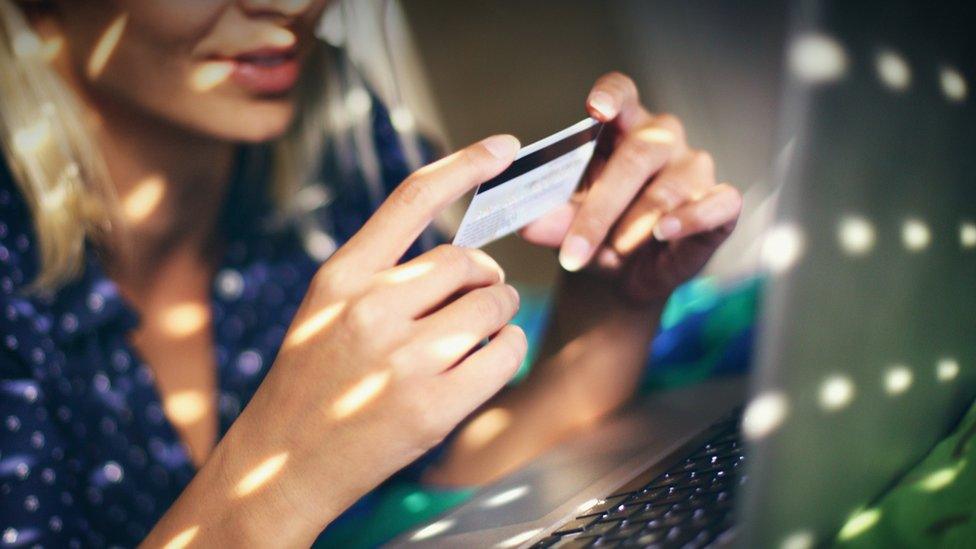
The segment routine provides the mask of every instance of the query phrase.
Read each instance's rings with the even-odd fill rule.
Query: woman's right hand
[[[519,328],[508,323],[519,308],[516,290],[505,284],[500,267],[484,252],[444,245],[401,265],[395,264],[438,212],[469,189],[501,172],[513,159],[520,145],[513,136],[493,136],[422,169],[403,182],[360,230],[318,271],[285,339],[275,364],[248,406],[215,452],[231,498],[256,503],[246,507],[268,519],[277,532],[273,542],[281,545],[282,514],[311,537],[366,492],[437,444],[463,419],[507,383],[527,352],[525,336]],[[260,511],[263,499],[272,512]],[[312,541],[298,535],[299,544]]]

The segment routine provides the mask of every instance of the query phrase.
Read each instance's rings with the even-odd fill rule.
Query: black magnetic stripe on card
[[[559,157],[572,151],[597,138],[603,125],[598,123],[587,128],[516,160],[499,175],[481,184],[475,194],[480,194],[539,167]]]

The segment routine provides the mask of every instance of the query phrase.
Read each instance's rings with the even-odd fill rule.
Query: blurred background
[[[595,79],[613,69],[634,77],[647,105],[654,111],[675,113],[685,122],[691,144],[715,155],[719,178],[737,185],[746,195],[744,221],[734,238],[710,266],[710,270],[733,278],[753,267],[752,241],[758,234],[748,226],[768,194],[766,183],[776,154],[776,129],[788,11],[786,3],[767,1],[744,2],[697,0],[538,0],[531,2],[492,0],[412,0],[389,5],[384,32],[392,40],[391,57],[406,101],[416,113],[419,130],[451,151],[493,133],[512,132],[526,145],[585,117],[584,100]],[[510,237],[486,249],[501,262],[513,281],[546,285],[558,269],[552,254]],[[453,212],[455,224],[466,203]]]

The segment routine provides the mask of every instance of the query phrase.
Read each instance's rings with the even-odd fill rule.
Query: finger
[[[472,290],[444,307],[419,321],[415,336],[408,348],[408,356],[421,357],[416,364],[428,364],[441,371],[453,366],[486,338],[497,332],[509,322],[518,310],[519,300],[517,291],[509,285],[498,284],[493,286]]]
[[[395,304],[404,314],[417,318],[428,313],[434,308],[459,292],[504,282],[504,272],[495,260],[481,250],[464,248],[448,245],[442,245],[401,265],[378,274],[376,278],[377,287],[372,296],[379,303]]]
[[[455,367],[441,374],[437,390],[442,393],[439,400],[447,409],[447,417],[464,417],[474,410],[496,393],[514,376],[525,357],[528,347],[526,336],[519,326],[506,325],[491,340],[488,344],[473,353]]]
[[[689,236],[712,231],[737,219],[742,208],[742,199],[738,190],[727,184],[721,184],[713,187],[706,192],[705,196],[696,201],[688,203],[665,215],[659,220],[654,229],[654,237],[661,242],[683,239]]]
[[[567,232],[578,209],[579,203],[574,201],[564,204],[529,224],[518,232],[524,240],[537,245],[552,248],[558,248],[563,241]]]
[[[664,166],[683,146],[675,141],[679,124],[673,117],[661,116],[643,128],[626,134],[590,187],[561,247],[559,260],[564,269],[571,271],[579,270],[587,264],[595,251],[647,181]]]
[[[627,256],[652,238],[652,233],[662,216],[701,196],[714,185],[715,179],[714,162],[708,153],[699,151],[688,154],[682,161],[674,163],[663,169],[628,208],[617,224],[609,241],[611,247],[620,255]]]
[[[468,147],[417,171],[400,184],[364,225],[333,258],[335,262],[347,262],[368,274],[393,266],[439,212],[470,189],[502,172],[513,160],[520,146],[518,139],[508,135],[496,135]]]
[[[587,99],[586,106],[590,115],[602,122],[614,122],[619,129],[627,131],[635,127],[649,118],[649,113],[641,106],[637,87],[631,78],[619,72],[611,72],[599,78],[594,85]]]

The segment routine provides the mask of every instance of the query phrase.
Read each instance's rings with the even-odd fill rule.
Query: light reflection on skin
[[[235,494],[239,497],[247,496],[264,485],[278,474],[284,466],[288,458],[288,452],[283,452],[268,458],[249,472],[240,480],[235,489]]]
[[[200,528],[199,526],[193,526],[184,530],[175,536],[163,546],[163,549],[183,549],[189,545],[194,540],[198,533]]]
[[[492,408],[483,412],[464,429],[458,438],[458,444],[463,448],[473,450],[482,448],[500,435],[512,423],[512,415],[510,411],[503,408]]]
[[[452,360],[464,355],[467,351],[473,348],[482,338],[476,335],[468,334],[461,334],[453,336],[441,338],[432,344],[432,352],[437,359],[442,360]]]
[[[283,345],[284,350],[285,349],[303,344],[312,337],[329,326],[332,322],[342,311],[345,307],[345,302],[338,302],[322,309],[296,327],[288,336]]]
[[[336,418],[342,419],[351,415],[376,398],[391,379],[391,371],[372,373],[361,380],[339,397],[333,405],[332,411]]]
[[[194,91],[202,93],[211,90],[224,82],[230,77],[234,70],[234,63],[230,61],[209,61],[202,64],[193,71],[189,79],[190,86]]]
[[[173,393],[165,397],[163,403],[166,415],[172,422],[180,426],[187,426],[195,423],[203,418],[208,406],[207,400],[202,391],[193,391],[187,390]]]
[[[205,305],[195,302],[185,302],[173,306],[163,311],[161,315],[161,322],[163,330],[169,335],[175,337],[185,337],[197,332],[207,325],[209,318],[209,309]]]
[[[128,22],[128,14],[124,13],[115,18],[96,43],[89,58],[86,70],[89,78],[96,79],[101,75],[112,55],[117,47]]]
[[[636,247],[638,243],[646,239],[653,229],[661,215],[659,211],[654,210],[644,213],[635,220],[621,235],[618,241],[618,245],[621,251],[626,253]]]
[[[667,129],[656,127],[649,127],[636,132],[636,137],[643,141],[660,144],[670,144],[675,142],[676,138],[675,134]]]
[[[423,262],[399,267],[383,275],[383,279],[390,283],[400,283],[415,279],[428,273],[433,270],[434,266],[433,262]]]
[[[139,182],[122,197],[121,203],[124,219],[133,224],[137,224],[145,220],[154,212],[161,202],[165,194],[166,187],[162,177],[158,175],[152,175]]]

